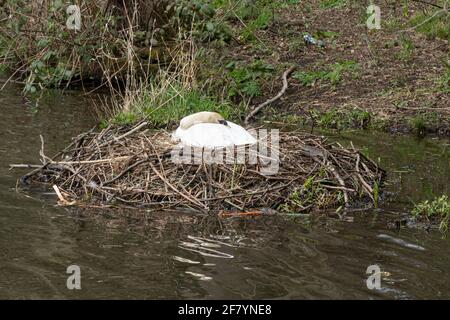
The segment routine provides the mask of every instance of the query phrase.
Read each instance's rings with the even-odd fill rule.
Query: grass
[[[104,127],[111,123],[122,125],[133,123],[142,119],[146,119],[152,126],[157,128],[169,126],[177,122],[186,115],[202,111],[215,111],[220,113],[227,119],[236,119],[240,117],[242,109],[235,106],[229,101],[221,101],[205,94],[195,87],[188,87],[176,79],[158,77],[153,80],[151,84],[142,88],[131,104],[128,111],[121,110],[112,116],[108,116],[109,120],[102,121],[102,126]]]
[[[317,178],[314,176],[309,176],[305,181],[301,187],[294,190],[284,204],[280,206],[279,211],[287,213],[298,213],[303,211],[307,211],[310,207],[316,207],[320,209],[325,208],[331,203],[337,201],[334,198],[325,196],[324,188],[315,179]],[[343,202],[339,195],[339,203]]]
[[[332,65],[332,67],[328,70],[323,70],[307,72],[298,71],[293,74],[292,78],[299,80],[302,85],[309,86],[313,85],[319,81],[325,81],[330,82],[334,87],[341,82],[344,74],[350,73],[355,74],[359,68],[359,65],[355,61],[351,60],[346,60],[348,61],[338,62]]]
[[[320,7],[321,9],[340,8],[345,6],[349,3],[348,2],[347,0],[321,0],[320,3]]]
[[[396,58],[405,62],[409,62],[412,60],[415,50],[415,46],[411,39],[408,37],[404,35],[400,35],[398,43],[399,43],[400,47],[400,51],[396,53]]]
[[[445,66],[445,70],[443,75],[439,78],[438,83],[438,90],[443,93],[450,93],[450,62],[444,62]]]
[[[353,128],[365,129],[369,125],[371,118],[370,112],[358,108],[354,108],[350,110],[346,110],[342,108],[333,108],[332,110],[319,114],[313,114],[313,117],[318,125],[325,128],[336,129],[341,130]]]
[[[411,27],[417,26],[415,29],[419,32],[424,33],[429,39],[442,38],[440,39],[450,40],[450,29],[449,25],[450,21],[450,14],[445,15],[441,14],[431,19],[432,14],[426,14],[422,12],[418,12],[411,18],[410,23]]]
[[[242,38],[246,39],[247,40],[253,40],[255,39],[255,35],[254,35],[257,30],[259,30],[267,28],[273,19],[274,18],[272,9],[267,8],[263,8],[259,14],[255,19],[250,21],[244,28],[241,33]]]
[[[448,231],[448,228],[450,216],[450,201],[447,195],[443,195],[436,198],[431,201],[427,200],[415,205],[412,211],[412,215],[417,218],[418,217],[424,217],[429,220],[432,219],[440,219],[440,224],[439,226],[441,231]]]
[[[242,98],[250,98],[261,95],[261,82],[269,76],[273,72],[274,68],[272,65],[268,64],[261,60],[255,60],[253,63],[249,63],[234,61],[229,62],[226,66],[228,72],[227,83],[226,83],[229,99],[238,96]]]
[[[420,136],[424,135],[427,131],[433,131],[433,126],[435,126],[438,122],[439,124],[439,115],[433,112],[428,112],[424,113],[421,113],[417,114],[409,119],[409,124],[415,133]]]

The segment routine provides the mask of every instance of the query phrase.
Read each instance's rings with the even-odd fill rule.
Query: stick
[[[145,122],[143,122],[137,126],[124,134],[118,137],[113,137],[114,141],[116,142],[139,130],[143,127],[147,125],[149,123]],[[105,146],[109,144],[110,143],[109,141],[105,141],[105,142],[99,145],[100,148]]]
[[[152,163],[151,162],[149,163],[151,168],[154,172],[164,183],[181,196],[190,202],[196,205],[197,206],[199,206],[206,210],[208,209],[208,208],[196,199],[192,199],[188,196],[181,192],[176,188],[160,174],[158,170],[154,167]]]
[[[88,164],[107,163],[123,160],[126,160],[133,157],[131,156],[120,156],[120,157],[104,159],[94,160],[90,160],[70,161],[52,161],[51,164],[60,165]]]
[[[285,92],[288,86],[288,84],[287,77],[294,71],[295,67],[296,66],[292,66],[286,70],[283,74],[282,77],[283,82],[283,86],[282,88],[276,96],[260,104],[247,116],[245,120],[245,124],[248,124],[249,120],[257,114],[261,109],[279,99]]]

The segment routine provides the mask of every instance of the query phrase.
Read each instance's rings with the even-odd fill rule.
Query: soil
[[[345,74],[339,84],[333,86],[325,81],[320,81],[311,86],[304,86],[297,80],[290,77],[288,90],[282,98],[259,114],[259,119],[292,115],[296,115],[308,118],[312,111],[323,114],[335,108],[343,112],[354,109],[369,111],[373,123],[377,122],[379,127],[392,132],[407,132],[420,130],[414,124],[414,119],[419,117],[427,123],[423,131],[450,136],[450,93],[439,90],[438,81],[445,72],[445,63],[449,56],[449,39],[431,38],[415,29],[402,33],[401,30],[411,28],[410,19],[415,13],[425,10],[432,14],[432,7],[428,5],[410,1],[406,16],[402,3],[398,1],[377,1],[377,5],[381,8],[381,30],[369,30],[365,24],[367,1],[351,1],[352,4],[338,8],[320,9],[320,1],[307,1],[303,0],[297,3],[275,11],[275,17],[268,28],[255,32],[257,40],[250,44],[244,41],[240,44],[233,43],[227,46],[226,59],[251,61],[259,58],[278,67],[271,82],[264,85],[264,96],[253,98],[252,105],[256,105],[275,95],[282,86],[280,78],[284,69],[293,64],[297,66],[296,71],[311,71],[329,69],[334,63],[351,60],[359,64],[357,75]],[[314,34],[327,31],[336,33],[335,37],[324,39],[326,44],[324,48],[313,45],[305,45],[303,39],[305,33]],[[410,56],[401,59],[402,46],[399,40],[402,34],[412,41],[414,48]],[[292,48],[292,44],[298,42],[298,48]]]

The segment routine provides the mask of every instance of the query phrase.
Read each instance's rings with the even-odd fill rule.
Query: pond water
[[[387,189],[391,194],[382,204],[380,209],[355,211],[342,220],[336,216],[319,213],[304,217],[289,217],[273,216],[223,219],[184,212],[153,212],[126,210],[111,211],[62,208],[55,206],[55,195],[42,193],[31,196],[15,191],[16,179],[27,170],[9,170],[10,163],[39,163],[40,135],[44,137],[46,154],[51,155],[66,145],[72,137],[95,125],[91,101],[75,92],[56,93],[40,99],[38,105],[21,98],[20,88],[10,86],[0,93],[1,116],[0,127],[0,298],[13,299],[32,298],[67,298],[182,299],[186,298],[287,299],[317,298],[346,299],[450,298],[450,241],[437,230],[421,228],[395,227],[395,222],[411,209],[412,203],[444,194],[450,194],[450,146],[448,140],[424,139],[367,132],[348,133],[335,138],[345,142],[352,141],[391,172]],[[66,268],[71,265],[79,265],[81,272],[81,290],[68,290]],[[366,270],[372,264],[381,268],[381,288],[368,290]]]

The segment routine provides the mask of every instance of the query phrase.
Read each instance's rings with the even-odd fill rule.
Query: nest
[[[98,133],[93,129],[74,138],[69,146],[52,158],[46,157],[41,149],[42,164],[21,178],[21,182],[28,185],[39,184],[53,185],[61,204],[71,205],[78,204],[113,205],[122,204],[159,209],[174,208],[188,208],[205,211],[238,209],[242,211],[258,208],[270,208],[278,210],[301,212],[318,209],[353,205],[362,201],[368,202],[377,201],[378,189],[381,184],[384,172],[377,164],[352,147],[348,149],[337,143],[328,142],[325,138],[303,133],[282,133],[277,136],[279,143],[275,144],[273,138],[267,139],[259,136],[258,154],[252,154],[252,147],[232,148],[224,151],[225,156],[218,151],[193,148],[176,149],[170,142],[170,135],[164,131],[154,132],[148,130],[146,122],[142,122],[132,127],[109,127]],[[267,152],[262,156],[259,149],[262,145]],[[240,150],[246,154],[238,160]],[[215,156],[216,162],[209,161]]]

